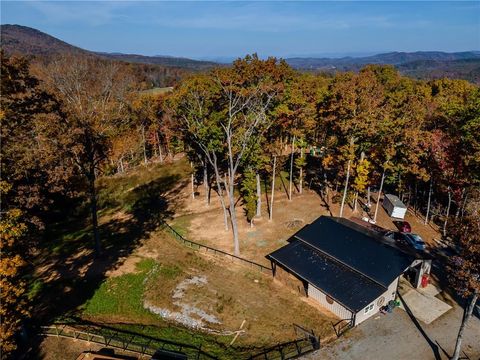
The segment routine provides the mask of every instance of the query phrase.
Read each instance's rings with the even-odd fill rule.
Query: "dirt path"
[[[269,194],[263,194],[262,217],[254,220],[253,227],[246,221],[240,199],[237,203],[236,209],[238,222],[241,256],[264,264],[269,262],[264,258],[267,254],[284,245],[289,238],[302,227],[310,223],[321,215],[339,216],[339,204],[330,203],[327,205],[321,196],[314,191],[305,189],[303,194],[295,194],[290,202],[285,193],[280,190],[276,191],[273,214],[273,220],[269,221],[268,208]],[[172,224],[182,223],[181,227],[185,229],[185,238],[232,253],[233,249],[233,239],[229,223],[229,230],[225,230],[223,214],[218,197],[212,192],[211,206],[207,206],[204,199],[203,188],[199,188],[199,193],[195,199],[191,198],[190,187],[185,187],[181,192],[185,207],[176,217]],[[423,219],[409,211],[405,218],[412,224],[412,232],[420,234],[428,244],[435,245],[433,238],[439,238],[438,229],[434,226],[423,224]],[[396,229],[391,219],[380,204],[377,220],[379,226],[392,230]],[[359,211],[353,212],[351,206],[345,206],[344,218],[366,216],[366,213]],[[373,194],[372,213],[375,208],[375,194]]]

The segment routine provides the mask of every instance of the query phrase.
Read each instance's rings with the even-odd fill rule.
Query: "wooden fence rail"
[[[193,249],[202,250],[208,253],[215,255],[224,257],[241,264],[248,266],[253,269],[259,270],[261,272],[271,273],[272,271],[271,267],[268,267],[258,263],[252,261],[229,253],[221,250],[217,249],[186,239],[173,228],[168,224],[164,222],[164,227],[174,236],[176,240],[189,247]]]

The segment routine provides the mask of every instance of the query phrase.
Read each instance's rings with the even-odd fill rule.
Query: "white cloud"
[[[281,32],[327,30],[347,30],[365,28],[376,28],[381,29],[398,27],[403,28],[428,26],[429,22],[421,20],[401,21],[395,19],[395,14],[371,15],[365,12],[351,12],[345,7],[345,11],[333,12],[318,3],[301,3],[303,10],[297,9],[292,2],[215,2],[149,1],[136,2],[126,1],[33,1],[25,2],[43,15],[44,21],[50,24],[67,24],[71,22],[83,23],[92,26],[115,24],[137,25],[142,24],[148,24],[172,28],[189,29],[233,30],[248,31],[271,32]]]

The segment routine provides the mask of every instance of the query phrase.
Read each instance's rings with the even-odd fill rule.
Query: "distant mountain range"
[[[475,51],[451,53],[432,51],[424,52],[423,50],[418,52],[393,52],[363,57],[324,58],[305,58],[301,57],[293,58],[287,58],[286,61],[292,66],[299,69],[328,69],[335,68],[339,70],[351,70],[369,64],[388,64],[397,66],[416,62],[418,67],[418,62],[427,61],[435,61],[439,62],[475,59],[480,59],[480,51]]]
[[[357,71],[367,64],[385,64],[395,66],[402,74],[419,79],[432,79],[445,77],[463,79],[467,80],[480,85],[480,51],[459,52],[451,53],[430,51],[426,52],[393,52],[364,57],[322,58],[287,58],[286,60],[293,68],[304,70],[328,72],[329,73],[340,71]]]
[[[216,63],[207,61],[194,60],[185,58],[168,56],[147,56],[131,54],[95,52],[79,48],[38,30],[24,26],[7,24],[0,26],[1,40],[1,46],[7,54],[19,54],[25,56],[53,56],[66,53],[73,53],[98,56],[126,62],[148,64],[159,65],[184,69],[197,70],[207,69],[217,65]]]
[[[421,51],[417,52],[393,52],[361,57],[324,58],[312,57],[293,57],[285,59],[291,66],[299,70],[327,72],[332,73],[339,71],[357,71],[367,64],[386,64],[395,66],[401,73],[415,78],[428,79],[446,77],[465,79],[480,85],[480,51],[457,52],[451,53],[432,51]],[[198,60],[169,56],[148,56],[133,54],[94,52],[74,46],[33,28],[17,25],[1,25],[0,29],[1,35],[1,46],[7,54],[20,54],[26,56],[37,56],[49,57],[64,53],[70,53],[87,54],[124,62],[155,65],[188,71],[205,70],[224,63],[218,57],[218,62]]]

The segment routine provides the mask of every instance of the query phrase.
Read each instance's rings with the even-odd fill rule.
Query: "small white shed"
[[[406,205],[396,196],[391,194],[386,194],[383,201],[383,206],[387,212],[390,217],[401,219],[404,219],[407,209]]]

